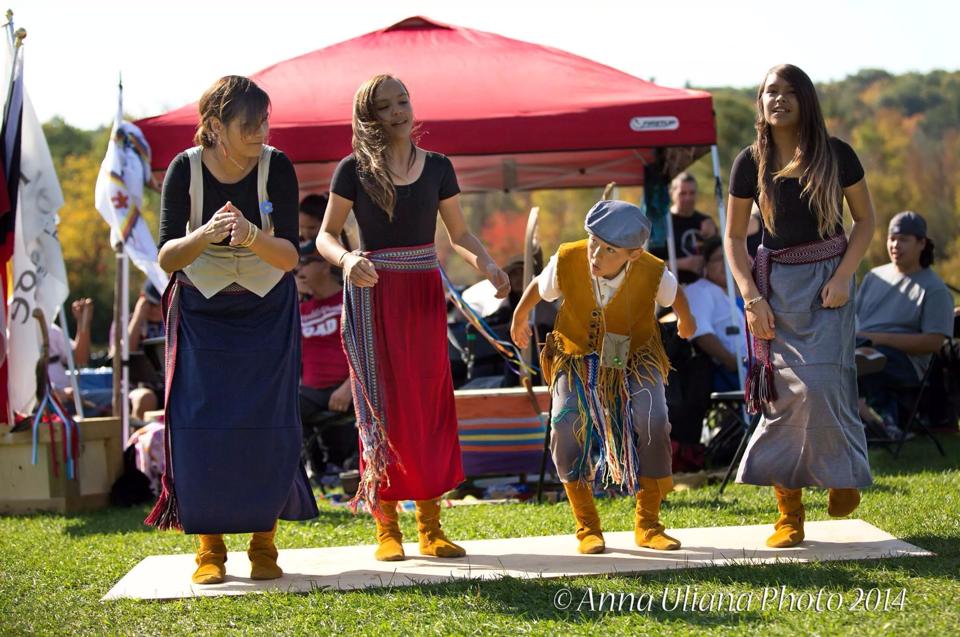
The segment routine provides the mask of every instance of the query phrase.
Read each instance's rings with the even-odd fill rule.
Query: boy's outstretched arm
[[[692,337],[696,332],[697,328],[696,321],[692,314],[686,297],[682,287],[678,286],[675,299],[672,307],[678,318],[678,334],[681,338],[688,339]]]
[[[539,291],[538,280],[535,276],[525,290],[513,315],[510,332],[514,342],[521,350],[528,346],[532,331],[529,322],[529,318],[530,314],[541,298]]]

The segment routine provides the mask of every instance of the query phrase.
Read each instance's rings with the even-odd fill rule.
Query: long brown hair
[[[758,169],[759,206],[765,227],[775,234],[774,209],[775,194],[781,180],[792,171],[800,170],[801,197],[806,197],[817,217],[818,231],[821,238],[826,238],[842,220],[842,191],[839,180],[839,168],[832,148],[815,87],[807,74],[793,64],[783,64],[770,68],[759,87],[756,100],[757,111],[755,125],[757,135],[752,150]],[[791,85],[797,97],[799,110],[798,145],[790,162],[779,170],[774,170],[775,160],[771,128],[765,119],[762,100],[767,79],[772,75],[776,75]]]
[[[212,119],[217,118],[225,127],[236,118],[240,116],[243,132],[247,134],[257,131],[269,114],[270,100],[266,92],[250,79],[242,76],[230,75],[221,78],[208,88],[201,97],[198,104],[200,119],[193,142],[206,148],[216,147],[219,139],[212,126]]]
[[[357,162],[357,173],[362,186],[372,200],[392,218],[396,200],[396,189],[390,175],[387,154],[389,143],[389,137],[377,114],[375,103],[375,95],[380,86],[390,80],[397,81],[409,98],[409,92],[404,84],[398,78],[385,74],[379,74],[369,79],[360,86],[355,95],[352,122],[352,149]],[[415,124],[411,137],[411,148],[410,165],[414,164],[416,157],[414,147],[416,128]]]

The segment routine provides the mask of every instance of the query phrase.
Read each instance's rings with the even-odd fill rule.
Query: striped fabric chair
[[[550,395],[547,387],[535,387],[534,391],[542,412],[540,418],[535,414],[529,398],[523,388],[464,390],[455,390],[455,396],[460,442],[465,473],[468,478],[499,475],[536,475],[539,471],[544,448],[545,426],[549,418]]]

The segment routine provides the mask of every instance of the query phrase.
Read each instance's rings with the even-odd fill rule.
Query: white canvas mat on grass
[[[784,549],[769,549],[764,541],[772,531],[772,524],[667,530],[683,543],[681,550],[665,552],[636,547],[632,532],[604,532],[607,549],[602,555],[581,555],[576,552],[577,542],[573,533],[553,536],[458,541],[468,551],[465,558],[447,559],[420,556],[416,542],[403,545],[408,559],[400,562],[376,562],[373,545],[281,550],[278,562],[285,574],[279,580],[259,581],[249,580],[249,563],[245,552],[229,552],[225,583],[198,587],[189,581],[195,566],[193,555],[150,556],[139,563],[104,596],[104,600],[129,598],[161,600],[202,596],[241,595],[266,591],[304,593],[321,588],[342,590],[448,582],[462,579],[539,578],[652,571],[747,563],[827,561],[929,556],[933,553],[903,541],[860,519],[806,522],[806,539],[800,546]]]

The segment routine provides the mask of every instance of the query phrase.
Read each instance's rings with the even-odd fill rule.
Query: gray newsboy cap
[[[627,202],[616,200],[602,200],[595,204],[587,214],[585,222],[586,231],[607,243],[617,247],[631,249],[641,248],[650,236],[651,230],[651,223],[643,213],[640,207]]]

